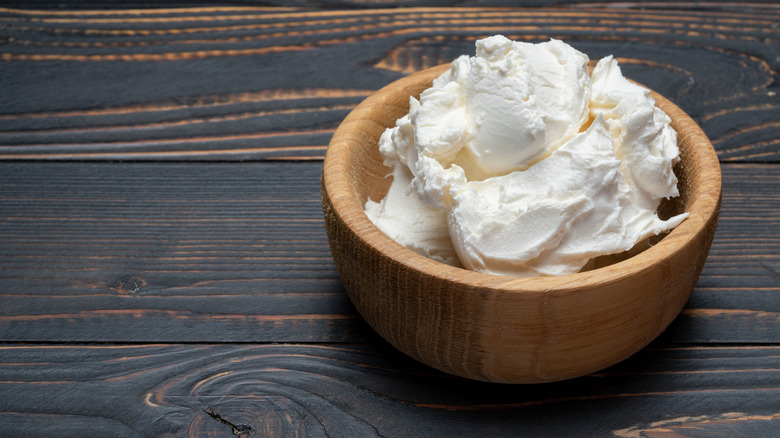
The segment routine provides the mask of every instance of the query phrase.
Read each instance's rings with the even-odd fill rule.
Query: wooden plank
[[[318,190],[319,166],[306,164],[244,165],[239,164],[151,166],[124,163],[120,165],[4,165],[0,222],[2,270],[0,284],[4,340],[98,340],[148,339],[197,341],[242,340],[270,341],[364,339],[365,328],[344,293],[333,265],[324,234]]]
[[[373,342],[377,339],[357,314],[344,293],[330,255],[322,217],[319,194],[320,163],[72,163],[0,162],[0,339],[8,341],[141,342]],[[780,241],[777,212],[780,208],[780,167],[773,165],[728,165],[724,165],[724,197],[720,224],[705,268],[687,308],[662,339],[666,343],[707,342],[775,343],[780,337]]]
[[[26,1],[6,1],[2,4],[7,8],[16,9],[16,13],[61,17],[78,16],[109,17],[131,13],[138,16],[151,17],[162,15],[170,16],[176,14],[184,16],[217,12],[239,16],[260,9],[254,6],[215,6],[214,2],[206,0],[172,1],[159,2],[125,1],[118,3],[111,1],[99,1],[71,0],[67,2],[67,10],[63,3],[49,0],[30,0]],[[686,3],[659,1],[651,2],[626,2],[622,0],[606,0],[599,2],[579,2],[568,0],[482,0],[478,4],[483,7],[528,7],[550,5],[559,5],[570,6],[585,3],[579,7],[602,6],[622,8],[635,7],[640,4],[646,9],[664,9],[696,11],[700,9],[715,9],[725,11],[741,12],[748,8],[772,8],[773,0],[755,0],[743,3],[737,3],[732,0],[710,0],[698,3]],[[379,0],[264,0],[263,5],[279,10],[300,8],[351,9],[372,9],[394,7],[444,7],[462,4],[458,1],[428,0],[403,0],[399,1]]]
[[[473,54],[475,39],[500,32],[515,39],[537,42],[553,37],[563,39],[596,59],[612,53],[620,60],[626,75],[671,98],[703,126],[724,161],[758,162],[777,161],[780,153],[780,106],[777,98],[780,63],[780,8],[773,4],[722,4],[693,10],[665,2],[657,5],[625,4],[618,8],[605,4],[574,8],[477,9],[433,8],[326,10],[263,8],[203,8],[144,11],[63,11],[55,12],[0,9],[0,103],[0,159],[115,160],[216,160],[321,159],[331,134],[350,109],[371,92],[412,71],[447,62],[462,54]]]
[[[189,435],[228,436],[254,433],[259,436],[373,436],[390,437],[423,436],[604,436],[635,437],[770,436],[780,426],[780,347],[698,347],[647,349],[628,360],[601,373],[561,383],[526,386],[488,384],[448,376],[411,361],[384,344],[369,346],[343,345],[119,345],[108,346],[0,345],[0,436],[41,435],[91,435],[96,430],[108,436],[176,436]]]

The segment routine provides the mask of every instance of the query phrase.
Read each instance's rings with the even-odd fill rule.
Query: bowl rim
[[[325,155],[322,174],[322,196],[328,198],[332,210],[359,239],[383,256],[404,267],[426,275],[476,288],[495,288],[504,293],[535,293],[544,294],[553,291],[581,290],[603,284],[616,282],[630,275],[650,269],[681,251],[698,237],[718,213],[722,194],[722,179],[719,160],[707,136],[689,115],[665,97],[643,85],[638,84],[649,90],[655,104],[669,116],[678,134],[678,146],[681,142],[680,127],[686,128],[684,136],[690,144],[685,149],[689,157],[697,156],[696,162],[700,169],[697,179],[711,181],[707,186],[698,185],[688,209],[689,216],[655,245],[625,260],[601,268],[561,276],[519,277],[478,272],[441,263],[408,249],[385,234],[369,218],[350,188],[347,165],[350,147],[360,147],[359,140],[366,135],[358,136],[353,130],[353,122],[369,120],[388,128],[373,117],[377,106],[386,105],[385,97],[414,87],[424,80],[429,88],[431,81],[449,68],[447,63],[416,72],[389,84],[365,99],[353,109],[335,131]]]

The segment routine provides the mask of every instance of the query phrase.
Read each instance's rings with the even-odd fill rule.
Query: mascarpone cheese
[[[487,273],[524,276],[569,274],[577,272],[593,257],[625,251],[649,237],[671,229],[687,217],[685,213],[663,221],[655,214],[661,199],[678,195],[673,167],[679,159],[675,131],[669,126],[670,118],[655,106],[649,91],[625,79],[613,57],[602,58],[590,76],[587,56],[558,40],[537,44],[513,42],[500,35],[476,41],[476,57],[461,56],[416,99],[410,97],[410,112],[383,134],[378,145],[386,166],[393,168],[391,189],[381,202],[367,201],[365,213],[386,234],[408,248],[439,261]]]

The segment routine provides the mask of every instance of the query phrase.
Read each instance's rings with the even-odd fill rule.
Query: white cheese
[[[461,56],[419,98],[410,100],[410,112],[380,138],[380,150],[394,177],[389,193],[379,202],[367,201],[366,213],[383,232],[408,248],[442,262],[482,272],[523,276],[577,273],[592,257],[625,251],[651,236],[671,229],[687,217],[685,213],[664,221],[655,214],[661,199],[679,195],[672,167],[679,159],[675,132],[669,125],[670,119],[655,105],[647,90],[625,79],[613,57],[603,58],[589,76],[586,55],[557,40],[536,44],[513,42],[499,35],[477,41],[476,57]]]

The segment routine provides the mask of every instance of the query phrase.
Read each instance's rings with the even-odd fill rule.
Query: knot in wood
[[[111,289],[123,294],[135,294],[139,292],[139,290],[146,286],[147,282],[143,279],[139,277],[135,276],[130,276],[128,277],[124,277],[115,282]]]
[[[254,395],[250,397],[234,396],[226,396],[216,404],[205,407],[192,421],[189,428],[190,436],[219,436],[229,430],[235,437],[245,437],[256,436],[286,438],[309,436],[311,431],[307,431],[306,424],[312,421],[319,422],[315,419],[307,418],[307,411],[292,400],[282,396],[271,395],[265,396]]]

